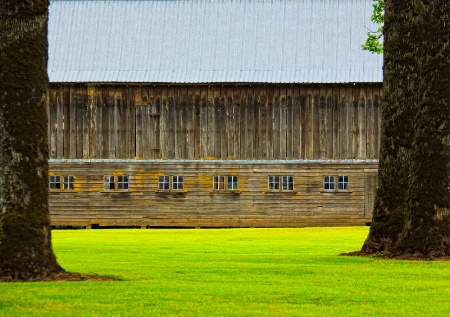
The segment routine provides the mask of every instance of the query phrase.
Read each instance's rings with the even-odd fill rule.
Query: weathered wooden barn
[[[109,0],[51,0],[49,23],[50,122],[49,127],[50,157],[50,212],[53,225],[83,226],[198,227],[282,227],[341,225],[363,225],[370,221],[378,162],[382,89],[382,58],[360,50],[371,22],[371,0]]]

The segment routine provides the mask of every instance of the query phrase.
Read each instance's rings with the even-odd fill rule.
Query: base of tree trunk
[[[100,281],[98,282],[105,281],[120,281],[120,279],[116,279],[111,277],[104,277],[93,274],[86,274],[67,272],[62,272],[58,273],[53,273],[49,275],[40,277],[30,280],[14,279],[10,276],[3,276],[5,277],[0,276],[0,282],[22,282],[26,281],[39,282],[64,281]]]

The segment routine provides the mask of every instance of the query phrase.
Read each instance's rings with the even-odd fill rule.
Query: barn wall
[[[50,120],[49,129],[50,157],[56,159],[87,159],[92,158],[125,159],[281,159],[378,159],[382,89],[380,84],[262,85],[88,85],[52,84],[50,88]]]
[[[368,190],[367,181],[376,174],[377,163],[368,161],[354,162],[324,161],[325,162],[299,161],[269,162],[196,160],[188,161],[146,161],[128,160],[124,161],[86,160],[50,160],[50,175],[73,175],[75,179],[74,190],[50,190],[49,200],[52,225],[107,226],[143,226],[224,227],[283,227],[345,225],[363,225],[370,221],[365,210],[367,204],[365,196]],[[158,177],[162,175],[176,175],[184,177],[185,189],[181,192],[158,192]],[[235,192],[221,192],[213,191],[213,175],[235,175],[239,177],[239,190]],[[268,191],[268,175],[294,175],[294,191],[278,192]],[[104,191],[103,186],[103,175],[129,175],[129,191]],[[324,175],[345,175],[349,177],[349,190],[330,192],[324,191],[323,180]]]

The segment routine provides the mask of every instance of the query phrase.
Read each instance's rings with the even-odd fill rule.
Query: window
[[[213,189],[217,191],[221,191],[225,190],[230,191],[234,191],[238,190],[238,176],[228,175],[226,176],[214,176],[213,179]]]
[[[67,175],[69,176],[64,176],[64,187],[63,185],[64,190],[74,190],[74,176],[72,175]]]
[[[49,188],[52,190],[74,190],[74,176],[72,175],[65,175],[67,176],[59,175],[53,175],[49,176]]]
[[[269,190],[272,191],[292,191],[293,189],[293,176],[285,176],[271,175],[269,176],[268,177],[268,182]]]
[[[172,189],[175,190],[182,190],[184,189],[183,176],[172,176]]]
[[[338,190],[348,190],[348,176],[338,176]]]
[[[158,179],[158,190],[161,191],[168,191],[173,190],[177,191],[180,190],[180,191],[184,190],[184,177],[182,176],[159,176]]]
[[[129,186],[128,180],[129,182],[129,176],[127,175],[119,175],[121,176],[117,176],[118,180],[118,190],[128,190]]]
[[[107,175],[108,176],[104,176],[104,190],[115,190],[115,176]]]
[[[52,189],[61,189],[61,176],[59,175],[51,175],[53,176],[49,176],[49,188]]]
[[[114,190],[123,191],[127,191],[129,188],[129,176],[127,175],[121,175],[115,176],[117,175],[105,175],[104,178],[104,185],[103,189],[106,191],[116,191]]]
[[[335,189],[335,177],[333,176],[324,176],[324,190],[329,191],[334,191]]]
[[[348,191],[349,187],[349,177],[347,176],[324,176],[324,190],[327,191],[336,191],[336,178],[337,180],[337,190],[340,191]]]

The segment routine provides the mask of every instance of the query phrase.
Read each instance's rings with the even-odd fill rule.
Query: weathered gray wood
[[[373,211],[375,199],[377,182],[377,175],[376,171],[372,172],[366,172],[365,175],[365,182],[364,186],[365,186],[364,190],[365,196],[365,202],[364,217],[368,219],[372,219],[373,215]]]
[[[145,158],[188,159],[196,158],[233,159],[291,159],[298,158],[325,159],[362,159],[378,157],[380,129],[381,93],[380,85],[342,85],[256,85],[201,85],[197,86],[137,85],[71,85],[52,86],[50,91],[49,134],[50,156],[54,158]]]
[[[81,163],[73,162],[51,162],[50,171],[56,174],[70,174],[76,177],[75,191],[50,192],[50,208],[52,223],[56,225],[84,225],[96,224],[117,226],[131,224],[161,226],[202,226],[219,227],[240,226],[264,227],[322,225],[363,225],[368,221],[365,213],[367,202],[368,172],[375,176],[376,164],[342,164],[296,163],[286,164],[242,163],[223,163],[219,161],[205,160],[201,162],[144,162],[138,160],[126,162],[102,162]],[[212,176],[217,173],[223,175],[235,174],[239,176],[240,194],[230,195],[212,192]],[[102,176],[113,171],[118,175],[125,174],[130,176],[130,191],[110,193],[103,190]],[[158,177],[160,174],[185,176],[185,192],[161,194],[156,192],[158,187]],[[267,187],[267,175],[294,175],[294,192],[268,192]],[[349,175],[350,191],[327,193],[323,192],[323,175]]]

